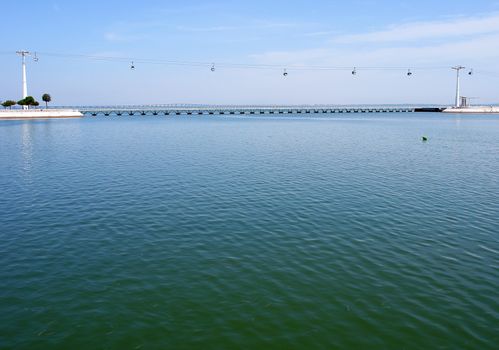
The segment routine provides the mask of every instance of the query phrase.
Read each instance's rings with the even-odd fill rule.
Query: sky
[[[40,100],[43,93],[50,93],[55,105],[167,104],[175,103],[212,104],[452,104],[455,92],[455,72],[449,67],[462,64],[475,73],[471,76],[464,72],[462,80],[462,95],[478,98],[474,103],[499,103],[499,1],[426,0],[412,1],[355,0],[345,1],[260,1],[153,1],[104,0],[69,1],[57,0],[35,1],[1,0],[0,100],[21,98],[21,61],[14,51],[27,50],[37,53],[38,61],[27,59],[28,93]],[[350,67],[401,67],[399,70],[359,70],[353,77]],[[320,70],[308,68],[319,67],[349,67],[344,70]],[[167,64],[166,61],[200,62],[196,65]],[[230,67],[226,64],[242,64],[268,68]],[[414,73],[410,77],[406,75],[408,68]],[[210,69],[213,62],[216,69],[214,73]],[[133,59],[135,70],[129,69]],[[283,77],[284,68],[289,75]]]

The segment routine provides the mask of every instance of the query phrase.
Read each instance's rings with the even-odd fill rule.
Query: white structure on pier
[[[459,65],[459,66],[452,67],[452,69],[456,70],[457,75],[456,80],[456,88],[455,107],[457,108],[461,107],[460,87],[460,71],[466,68],[464,67]]]
[[[467,68],[459,65],[451,68],[456,70],[456,88],[455,105],[452,107],[446,108],[441,112],[448,113],[458,113],[481,114],[488,113],[499,114],[499,106],[470,106],[469,101],[472,98],[468,97],[460,96],[460,71]],[[473,70],[469,71],[469,75],[473,75]]]
[[[23,106],[23,110],[0,110],[0,120],[16,120],[39,119],[66,118],[78,118],[84,116],[78,110],[72,109],[29,109],[29,106]],[[31,56],[32,54],[28,51],[16,51],[16,53],[22,57],[22,99],[26,98],[28,95],[26,71],[26,56]],[[33,55],[33,61],[38,61],[36,51]]]
[[[23,99],[27,97],[27,86],[26,67],[26,56],[31,55],[30,51],[25,51],[21,50],[23,51],[17,51],[16,53],[22,56],[22,97]],[[28,106],[23,106],[23,109],[28,109]]]

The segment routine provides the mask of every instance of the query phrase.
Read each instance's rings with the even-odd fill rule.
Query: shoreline
[[[45,119],[52,119],[75,118],[80,118],[84,116],[80,111],[73,109],[37,109],[35,110],[4,110],[0,111],[0,120],[22,120]]]
[[[442,113],[446,113],[467,114],[499,114],[499,107],[497,106],[471,106],[467,107],[453,107],[447,108],[442,111]]]

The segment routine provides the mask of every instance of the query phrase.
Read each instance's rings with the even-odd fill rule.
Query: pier
[[[162,106],[154,105],[146,105],[142,106],[113,106],[91,107],[76,107],[85,116],[144,116],[148,115],[159,116],[184,116],[235,115],[278,115],[299,114],[306,115],[329,114],[345,114],[349,113],[353,114],[368,113],[400,113],[423,112],[441,112],[444,108],[434,107],[396,106],[197,106],[167,105]]]
[[[51,108],[49,109],[12,109],[0,110],[0,120],[18,120],[41,119],[52,119],[75,118],[79,118],[84,115],[75,109],[59,109]]]

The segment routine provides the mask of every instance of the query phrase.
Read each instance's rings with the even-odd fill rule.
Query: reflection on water
[[[25,181],[31,181],[32,170],[33,154],[33,139],[32,141],[33,133],[33,129],[34,125],[30,122],[23,122],[21,128],[21,145],[22,165],[22,169],[23,177]]]

